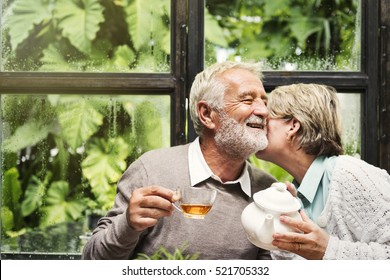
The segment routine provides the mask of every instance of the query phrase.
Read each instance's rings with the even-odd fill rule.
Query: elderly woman
[[[268,107],[269,111],[268,134],[269,146],[264,150],[257,152],[257,157],[277,164],[292,175],[304,210],[300,212],[303,221],[297,221],[285,216],[280,221],[303,233],[274,234],[273,245],[301,256],[307,259],[390,259],[390,177],[388,173],[359,159],[342,154],[341,131],[339,104],[336,92],[333,88],[315,84],[296,84],[276,88],[269,96]]]

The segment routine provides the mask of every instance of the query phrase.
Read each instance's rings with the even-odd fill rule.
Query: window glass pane
[[[2,11],[1,37],[2,41],[0,67],[0,71],[19,71],[102,72],[170,72],[170,0],[114,0],[110,1],[86,0],[0,0]]]
[[[79,250],[83,240],[78,237],[89,230],[86,221],[86,214],[102,214],[113,205],[116,188],[116,183],[129,164],[146,151],[157,148],[170,146],[170,95],[155,95],[107,96],[97,95],[86,96],[74,95],[28,95],[2,94],[1,99],[1,157],[2,193],[1,224],[2,234],[1,251],[24,251],[71,252]]]
[[[337,93],[340,101],[342,118],[342,125],[343,131],[342,140],[345,153],[351,155],[361,158],[361,95],[357,93]]]
[[[206,0],[205,23],[206,51],[206,66],[220,60],[264,61],[267,70],[282,70],[286,71],[305,70],[360,71],[361,4],[359,0],[321,0],[274,0],[270,1],[262,0],[255,1],[237,0]]]

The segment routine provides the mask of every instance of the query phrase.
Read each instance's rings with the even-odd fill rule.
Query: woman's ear
[[[301,125],[300,123],[297,119],[293,118],[288,122],[288,125],[289,129],[287,133],[287,138],[288,142],[292,142],[292,141],[299,130]]]
[[[213,129],[215,128],[215,124],[213,120],[212,115],[213,111],[205,101],[201,101],[197,104],[197,108],[199,119],[202,123],[203,125],[209,129]]]

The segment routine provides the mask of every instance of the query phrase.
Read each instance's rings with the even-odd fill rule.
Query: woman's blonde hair
[[[322,155],[329,156],[342,154],[343,150],[341,140],[341,119],[339,102],[336,91],[333,87],[317,84],[303,84],[301,83],[278,87],[270,93],[268,101],[268,107],[270,114],[270,118],[277,118],[290,119],[294,118],[299,121],[301,125],[298,131],[297,140],[300,146],[307,154],[319,156]]]
[[[198,135],[202,136],[203,126],[198,117],[197,108],[198,101],[204,100],[211,108],[219,110],[223,109],[224,105],[224,94],[229,85],[221,79],[219,75],[228,70],[233,69],[243,69],[248,71],[259,77],[260,81],[263,77],[260,63],[239,62],[227,61],[214,64],[197,74],[191,88],[189,103],[190,115],[194,125],[194,128]]]

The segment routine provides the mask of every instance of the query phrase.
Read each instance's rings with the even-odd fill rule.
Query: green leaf
[[[113,63],[118,71],[128,71],[129,69],[129,65],[134,62],[135,58],[135,55],[133,51],[126,45],[120,45],[116,50],[114,54],[113,61]]]
[[[161,245],[158,248],[152,255],[148,256],[148,255],[143,253],[139,253],[136,258],[136,259],[141,260],[195,260],[199,258],[200,254],[198,252],[191,255],[190,254],[186,254],[186,250],[188,247],[188,242],[185,242],[183,245],[178,248],[175,249],[173,253],[172,253],[167,249]]]
[[[18,170],[14,167],[5,172],[3,176],[2,189],[2,206],[7,207],[11,212],[15,212],[19,209],[17,209],[19,206],[19,201],[21,197],[22,193],[22,191],[20,183],[18,179],[19,178],[19,174]]]
[[[77,147],[79,147],[85,142],[98,130],[100,125],[102,125],[103,121],[103,117],[91,104],[86,101],[82,99],[78,99],[78,102],[72,102],[61,105],[58,114],[58,118],[62,128],[62,133],[63,137],[71,148],[75,151]]]
[[[170,54],[171,52],[171,48],[170,50],[171,44],[171,35],[169,31],[165,31],[164,33],[165,33],[164,37],[162,38],[161,45],[162,50],[167,54]]]
[[[291,40],[290,38],[285,36],[281,33],[279,34],[273,34],[269,40],[268,41],[268,50],[272,51],[274,56],[277,57],[281,57],[288,56],[290,52],[291,48]]]
[[[58,0],[56,8],[56,17],[59,21],[59,26],[62,30],[63,36],[69,39],[72,45],[76,47],[80,51],[87,54],[91,51],[92,42],[96,37],[96,35],[100,28],[98,25],[104,21],[103,11],[103,7],[99,2],[99,0]]]
[[[69,166],[70,158],[70,154],[67,149],[66,145],[64,143],[64,139],[55,135],[54,139],[55,145],[58,150],[58,154],[55,157],[53,163],[53,173],[55,173],[57,179],[66,179],[68,175]]]
[[[12,230],[14,227],[14,217],[13,213],[8,207],[4,206],[2,206],[1,209],[1,228],[2,232],[4,232]]]
[[[251,41],[245,43],[241,44],[244,45],[247,50],[242,56],[244,57],[253,58],[260,60],[265,57],[267,57],[271,55],[273,50],[270,49],[266,43],[267,42],[261,41]]]
[[[208,26],[205,30],[205,38],[212,43],[223,47],[228,47],[228,44],[226,39],[224,36],[224,31],[218,23],[214,16],[209,13],[208,10],[205,10],[205,26]]]
[[[64,57],[60,50],[56,46],[55,44],[50,44],[47,48],[43,50],[43,55],[40,61],[43,64],[40,68],[41,71],[50,71],[55,72],[60,71],[67,72],[78,71],[82,68],[84,64],[83,61],[78,61],[73,63],[69,63]]]
[[[161,147],[163,142],[162,135],[162,119],[161,114],[154,104],[148,101],[144,101],[137,106],[134,113],[134,126],[136,133],[138,144],[141,148],[143,152]]]
[[[280,15],[282,12],[284,10],[289,8],[291,4],[290,5],[291,0],[271,0],[267,1],[264,1],[265,3],[264,13],[269,17]]]
[[[31,0],[15,0],[11,8],[12,12],[6,14],[4,21],[4,28],[9,28],[9,32],[11,39],[11,44],[13,51],[17,48],[20,43],[27,39],[30,33],[34,28],[34,26],[46,20],[51,20],[52,5],[48,4],[49,0],[37,0],[32,3],[31,4]]]
[[[260,169],[265,171],[269,173],[275,177],[278,181],[283,182],[288,181],[292,182],[293,178],[289,173],[277,165],[257,158],[256,156],[252,155],[249,159],[250,162]]]
[[[107,141],[103,139],[97,140],[91,144],[87,151],[88,156],[82,161],[82,171],[84,176],[88,179],[92,189],[92,191],[101,204],[106,205],[104,206],[112,205],[113,198],[115,194],[116,188],[115,186],[127,166],[126,159],[131,152],[130,148],[122,138],[114,138]]]
[[[23,200],[21,209],[22,211],[22,215],[25,217],[29,215],[41,206],[43,202],[43,199],[45,195],[47,183],[47,179],[43,182],[38,178],[36,176],[32,176],[32,177],[28,185],[24,195],[24,200]]]
[[[308,37],[314,33],[319,32],[322,30],[323,26],[323,19],[319,18],[314,18],[303,17],[299,18],[296,18],[291,20],[291,30],[294,36],[297,38],[299,46],[302,48],[306,48],[306,41]]]
[[[5,151],[16,152],[20,150],[29,146],[33,146],[35,145],[44,139],[46,139],[49,133],[54,130],[54,125],[49,123],[50,124],[44,124],[35,120],[26,123],[18,127],[13,135],[4,141],[3,148]]]
[[[130,35],[132,39],[133,44],[136,50],[138,50],[143,46],[148,45],[152,42],[151,37],[160,33],[162,24],[161,20],[161,16],[164,15],[164,2],[160,0],[150,0],[146,1],[142,0],[133,0],[125,9],[126,15],[126,21],[128,25]]]
[[[46,203],[47,201],[48,206],[43,207],[42,211],[44,214],[41,220],[41,226],[44,227],[59,223],[77,219],[80,217],[86,206],[82,202],[81,200],[66,200],[69,199],[69,186],[68,182],[64,181],[57,181],[52,183],[49,189],[48,188]]]
[[[65,213],[63,205],[55,205],[57,206],[51,205],[53,206],[47,206],[42,208],[42,211],[43,215],[41,216],[40,223],[40,227],[44,228],[45,227],[51,226],[55,224],[61,223],[66,221],[66,213]]]
[[[70,217],[71,218],[67,220],[76,220],[83,216],[82,215],[83,211],[86,209],[86,205],[84,204],[82,200],[73,200],[75,201],[71,201],[67,202],[66,207],[66,212],[68,217]]]
[[[47,198],[46,200],[48,204],[58,205],[64,202],[66,197],[69,193],[69,186],[67,182],[63,181],[57,181],[53,183],[52,183],[47,193]]]

